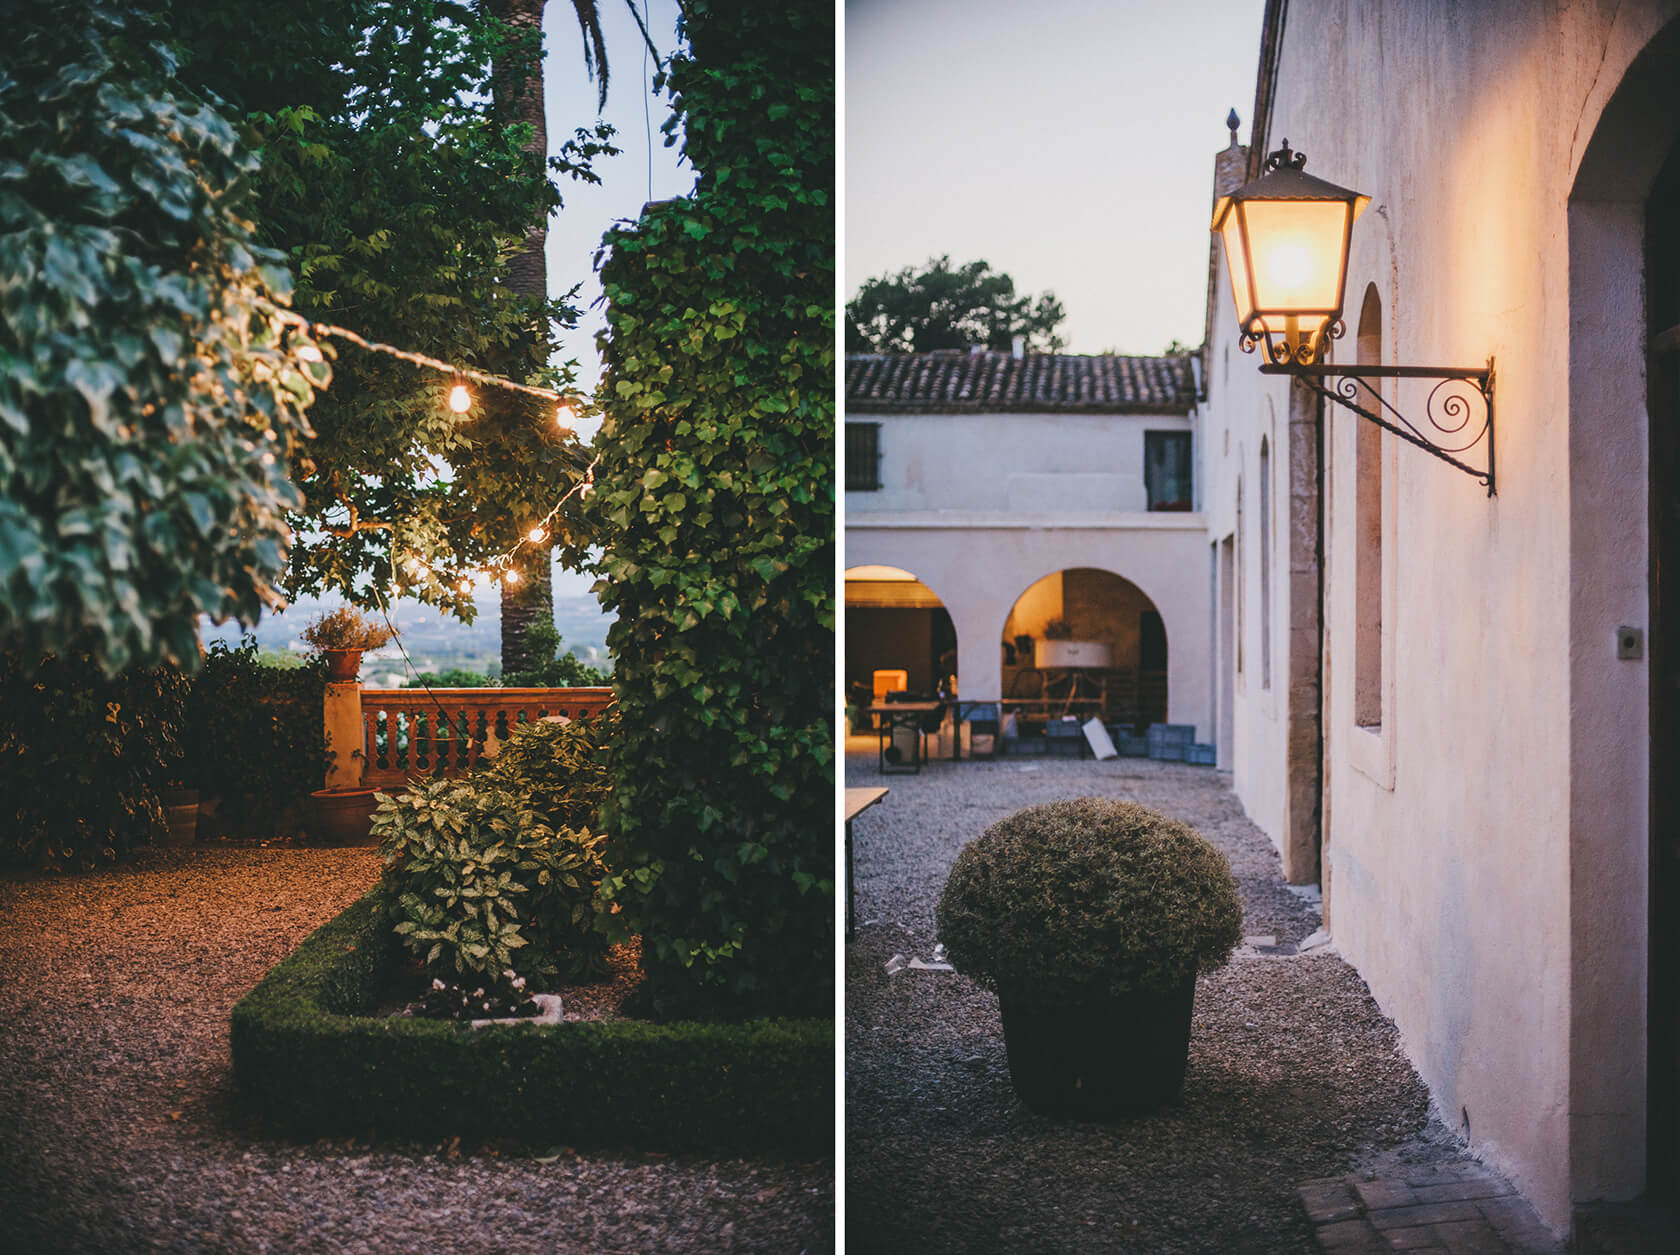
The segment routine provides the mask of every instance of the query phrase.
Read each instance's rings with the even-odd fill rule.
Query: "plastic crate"
[[[1196,765],[1217,766],[1217,749],[1214,745],[1202,743],[1193,743],[1185,748],[1184,755],[1184,762]]]

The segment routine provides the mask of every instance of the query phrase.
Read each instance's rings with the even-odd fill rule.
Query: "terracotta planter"
[[[195,843],[199,809],[199,796],[197,790],[167,790],[163,797],[166,822],[166,832],[165,843],[170,846],[187,846]]]
[[[338,845],[371,845],[377,843],[370,833],[371,818],[377,806],[373,788],[357,789],[321,789],[311,793],[314,802],[317,828],[317,844]]]
[[[1164,992],[1134,991],[1097,1004],[1059,1005],[999,997],[1011,1080],[1018,1095],[1030,1108],[1045,1115],[1088,1120],[1110,1120],[1146,1113],[1179,1098],[1186,1069],[1195,983],[1194,973],[1177,988]]]
[[[352,682],[358,678],[360,664],[363,651],[358,649],[325,649],[321,651],[327,660],[328,678],[330,682]]]

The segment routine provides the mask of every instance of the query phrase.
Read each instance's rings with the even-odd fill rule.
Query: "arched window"
[[[1269,440],[1262,436],[1259,454],[1259,526],[1258,530],[1259,570],[1260,663],[1261,687],[1268,690],[1271,686],[1271,558],[1273,544],[1272,529],[1272,487]]]
[[[1355,518],[1355,581],[1354,716],[1357,725],[1375,728],[1382,724],[1383,521],[1382,482],[1383,429],[1362,419],[1356,423]],[[1357,360],[1360,365],[1382,364],[1382,304],[1373,283],[1366,290],[1357,331]]]

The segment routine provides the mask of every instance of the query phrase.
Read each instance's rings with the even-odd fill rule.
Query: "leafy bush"
[[[188,698],[180,775],[188,786],[223,800],[217,816],[229,827],[256,835],[271,835],[280,814],[321,786],[329,757],[321,712],[326,678],[325,660],[319,657],[281,667],[265,664],[254,637],[246,636],[235,649],[220,641],[211,643]]]
[[[530,626],[526,634],[526,648],[528,655],[549,660],[533,668],[508,673],[501,682],[507,687],[583,687],[600,686],[610,682],[608,675],[571,654],[560,652],[561,638],[553,623],[539,620]]]
[[[608,638],[623,729],[613,745],[614,788],[602,818],[610,835],[608,890],[640,937],[648,989],[660,1014],[820,1011],[832,1004],[834,611],[833,6],[816,2],[764,7],[693,0],[682,7],[692,54],[677,56],[668,79],[681,115],[667,127],[699,174],[694,195],[649,206],[633,226],[610,233],[602,277],[609,308],[594,489],[578,508],[580,533],[605,550],[597,560],[574,540],[566,560],[599,570],[602,606],[618,613]]]
[[[832,1020],[764,1020],[730,1025],[610,1021],[495,1027],[471,1032],[446,1021],[369,1015],[392,978],[401,951],[388,927],[386,906],[376,889],[311,935],[232,1009],[231,1047],[240,1098],[268,1118],[305,1137],[380,1134],[432,1140],[453,1135],[519,1137],[541,1142],[661,1150],[744,1151],[771,1148],[808,1155],[828,1155],[834,1141],[834,1034]]]
[[[383,878],[397,935],[434,976],[447,980],[467,979],[507,992],[512,971],[534,978],[557,976],[569,980],[604,969],[606,942],[600,920],[606,909],[598,895],[601,838],[586,831],[552,830],[540,820],[527,799],[482,777],[421,782],[394,798],[382,794],[371,828],[380,841],[385,867]]]
[[[544,822],[556,830],[564,828],[600,831],[600,811],[612,785],[606,754],[618,725],[615,708],[609,707],[587,722],[576,720],[566,724],[540,721],[519,725],[511,734],[492,765],[483,775],[528,801]]]
[[[989,989],[1030,1002],[1095,1000],[1136,989],[1167,991],[1195,970],[1221,966],[1240,938],[1242,913],[1227,858],[1189,826],[1134,803],[1089,797],[1028,807],[997,823],[960,851],[936,909],[937,930],[954,966]]]
[[[440,673],[422,672],[404,684],[404,688],[470,688],[499,686],[498,677],[451,667]]]
[[[111,680],[104,677],[93,655],[48,656],[26,670],[13,655],[0,653],[0,821],[0,861],[46,869],[86,868],[115,858],[146,839],[163,818],[159,797],[179,756],[187,681],[176,668],[130,669]]]

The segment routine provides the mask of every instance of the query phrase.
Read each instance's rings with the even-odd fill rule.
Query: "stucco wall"
[[[1384,715],[1380,734],[1353,725],[1353,414],[1328,409],[1326,905],[1338,947],[1362,972],[1441,1108],[1562,1230],[1574,1201],[1633,1196],[1643,1187],[1646,777],[1644,664],[1616,661],[1611,625],[1645,622],[1644,427],[1637,272],[1628,274],[1628,221],[1570,209],[1577,169],[1606,104],[1632,60],[1680,6],[1419,2],[1373,5],[1326,0],[1288,3],[1270,133],[1254,142],[1268,150],[1285,138],[1308,155],[1308,172],[1371,195],[1373,204],[1356,227],[1347,288],[1351,322],[1368,283],[1383,301],[1383,359],[1410,364],[1478,365],[1497,357],[1496,499],[1463,474],[1409,447],[1384,450]],[[1257,376],[1255,360],[1236,352],[1229,296],[1222,283],[1209,357],[1212,400],[1202,416],[1209,529],[1218,537],[1234,523],[1236,477],[1252,497],[1260,433],[1287,411],[1286,383]],[[1281,821],[1281,729],[1257,693],[1251,656],[1236,690],[1235,785],[1254,819],[1275,834]],[[1256,648],[1252,539],[1238,538],[1238,559],[1249,575],[1244,653]],[[1401,408],[1419,410],[1424,384],[1400,384]]]
[[[1022,513],[1111,513],[1147,510],[1144,476],[1144,432],[1149,431],[1186,431],[1190,425],[1187,416],[1064,413],[856,413],[848,418],[881,424],[878,439],[880,490],[845,494],[847,519],[873,513],[950,510]]]

